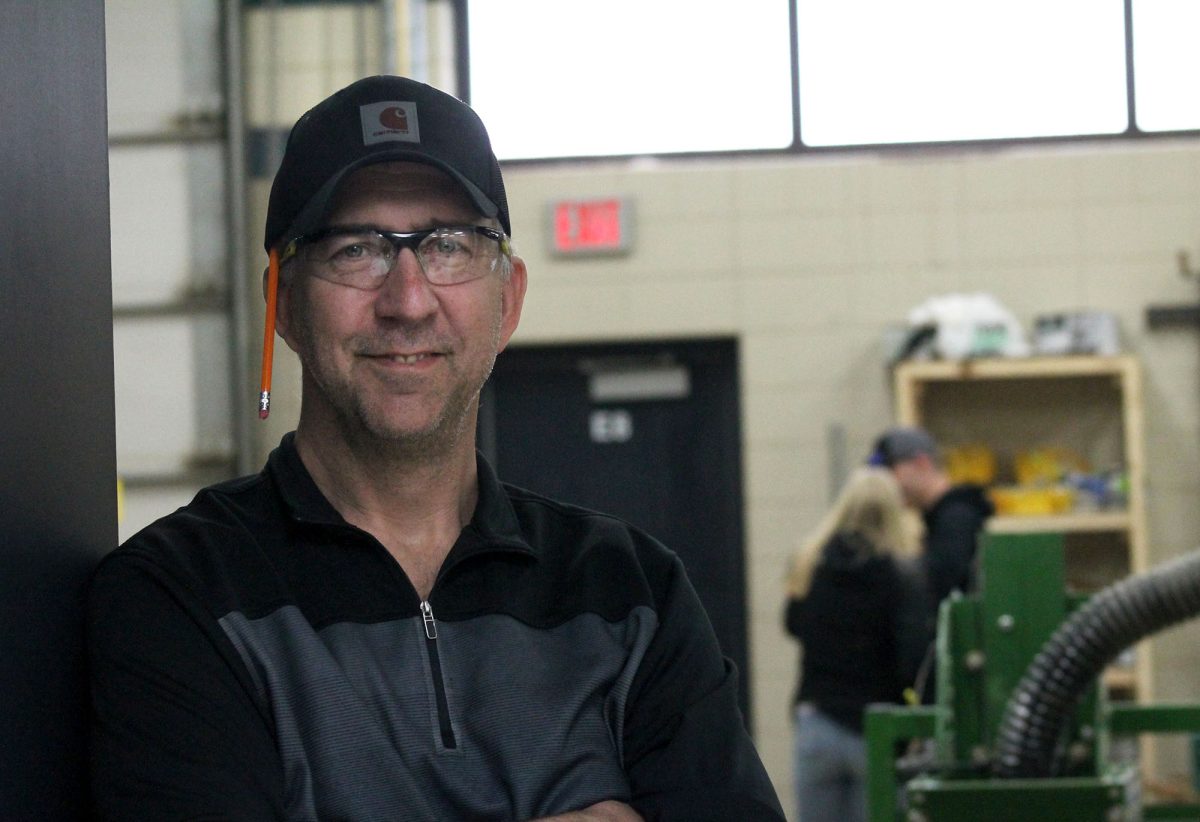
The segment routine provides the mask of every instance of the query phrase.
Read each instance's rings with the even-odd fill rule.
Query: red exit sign
[[[630,201],[622,198],[588,200],[565,200],[552,203],[550,208],[551,250],[557,254],[568,255],[609,254],[626,252],[631,249],[632,209]]]

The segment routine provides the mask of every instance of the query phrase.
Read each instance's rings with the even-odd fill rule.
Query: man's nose
[[[376,313],[382,316],[420,317],[431,313],[436,310],[438,303],[436,292],[426,277],[418,259],[412,249],[400,248],[390,272],[378,292],[376,303]]]

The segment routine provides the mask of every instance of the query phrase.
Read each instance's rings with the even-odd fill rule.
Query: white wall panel
[[[230,472],[234,446],[230,408],[230,368],[231,311],[227,295],[228,219],[219,0],[109,0],[106,6],[110,152],[109,161],[113,277],[117,468],[126,482],[120,529],[121,540],[191,497],[199,486]]]
[[[114,305],[118,308],[174,301],[193,293],[224,289],[226,250],[224,215],[224,151],[218,143],[115,147],[110,153],[110,176]]]
[[[114,136],[163,132],[178,125],[180,116],[219,111],[222,105],[219,53],[219,5],[217,0],[105,0],[107,55],[109,132]]]
[[[123,475],[169,474],[194,468],[197,460],[210,465],[215,455],[228,454],[232,447],[229,427],[228,320],[217,314],[185,321],[172,317],[130,320],[116,323],[114,331],[118,471]]]
[[[119,540],[123,542],[154,520],[187,504],[195,495],[196,489],[189,486],[166,486],[149,488],[125,488],[118,525]]]

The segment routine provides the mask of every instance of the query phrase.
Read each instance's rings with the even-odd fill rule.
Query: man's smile
[[[414,364],[436,355],[427,352],[412,354],[391,354],[371,355],[378,358],[384,359],[403,364]]]

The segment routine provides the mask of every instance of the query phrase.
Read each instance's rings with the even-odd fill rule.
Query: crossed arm
[[[128,573],[107,575],[93,592],[91,656],[94,694],[93,772],[99,818],[131,818],[134,807],[155,807],[168,815],[205,807],[213,818],[282,819],[284,781],[267,719],[256,715],[254,702],[243,697],[251,685],[237,681],[238,659],[212,654],[218,637],[202,638],[204,619],[191,612],[171,590],[137,581],[140,574],[126,568]],[[736,708],[737,676],[720,652],[698,600],[680,568],[669,582],[658,632],[631,686],[624,743],[625,765],[632,793],[628,803],[609,800],[541,822],[642,822],[646,820],[783,820],[779,805]],[[160,721],[159,713],[176,718],[183,703],[194,720],[187,724],[186,754],[169,762],[149,752],[180,749],[174,722]],[[150,692],[152,701],[137,700],[136,716],[129,716],[130,693]],[[194,653],[179,653],[179,637],[195,636]],[[140,586],[142,595],[131,601],[130,591]]]
[[[605,801],[576,812],[544,818],[532,822],[644,822],[644,818],[625,803],[614,801]]]

